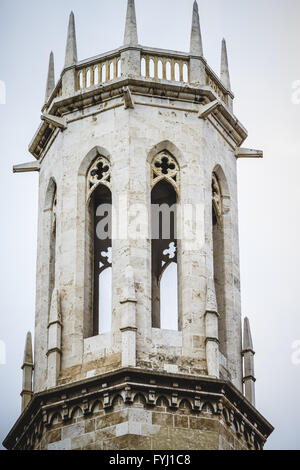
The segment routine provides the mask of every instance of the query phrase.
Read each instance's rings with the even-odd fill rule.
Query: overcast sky
[[[299,183],[300,155],[300,108],[292,89],[300,78],[300,0],[199,0],[205,57],[214,70],[219,73],[221,39],[227,38],[232,87],[236,97],[233,111],[250,132],[245,146],[264,150],[264,160],[244,160],[238,162],[240,235],[243,315],[250,318],[255,349],[257,408],[276,428],[267,445],[266,449],[300,449],[300,363],[292,359],[293,348],[300,339],[300,310],[299,264],[300,258],[299,229],[300,187]],[[0,366],[0,442],[20,414],[21,366],[26,332],[33,329],[34,322],[38,179],[38,174],[12,175],[12,165],[34,160],[26,149],[39,124],[40,111],[44,98],[49,52],[54,50],[57,79],[63,66],[67,24],[70,10],[75,10],[79,60],[116,48],[122,44],[127,0],[53,0],[49,2],[37,0],[0,0],[0,80],[5,82],[7,90],[6,104],[0,104],[0,190],[1,194],[0,271],[1,300],[0,323],[0,340],[6,344],[7,363]],[[139,42],[144,45],[176,50],[188,51],[193,0],[136,0]]]

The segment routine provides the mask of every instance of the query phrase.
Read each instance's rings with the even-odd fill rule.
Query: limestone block
[[[71,439],[65,439],[60,441],[52,443],[48,445],[48,450],[52,451],[65,450],[71,450]]]
[[[203,62],[200,58],[195,58],[193,56],[190,60],[190,82],[194,84],[205,85],[205,66]]]
[[[217,342],[213,341],[207,341],[206,346],[206,350],[207,366],[208,374],[214,377],[219,377],[219,346]]]
[[[207,312],[205,316],[206,336],[206,337],[216,339],[218,342],[218,317],[215,313]]]
[[[128,329],[124,329],[122,332],[122,366],[125,367],[131,366],[134,367],[136,366],[136,331],[134,330]]]
[[[64,427],[62,430],[62,440],[68,439],[73,437],[78,436],[82,434],[85,434],[85,424],[84,422],[80,422],[80,423],[73,424],[69,426]]]
[[[131,49],[125,51],[121,53],[121,59],[122,63],[121,68],[122,72],[122,76],[138,77],[141,73],[140,70],[141,69],[140,62],[140,51],[131,48]]]

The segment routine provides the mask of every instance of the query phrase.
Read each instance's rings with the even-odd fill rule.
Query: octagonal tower
[[[190,53],[149,48],[139,45],[134,0],[129,0],[123,46],[116,50],[78,62],[74,15],[70,14],[65,65],[59,80],[55,83],[53,53],[50,58],[45,104],[42,109],[41,123],[29,147],[36,161],[14,167],[14,172],[39,171],[39,210],[36,308],[34,355],[31,350],[31,337],[27,337],[23,369],[22,414],[3,444],[11,449],[261,449],[273,428],[255,409],[253,350],[249,321],[245,320],[244,340],[242,344],[237,193],[237,158],[262,156],[262,152],[241,147],[248,134],[233,113],[233,94],[231,90],[226,45],[223,40],[220,78],[215,74],[204,59],[197,2],[193,7]]]

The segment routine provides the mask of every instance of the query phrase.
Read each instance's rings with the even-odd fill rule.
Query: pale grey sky
[[[236,98],[234,112],[250,132],[245,146],[264,150],[265,159],[238,161],[242,295],[242,312],[250,318],[256,354],[257,392],[257,407],[276,428],[267,445],[266,449],[300,449],[300,366],[292,363],[292,345],[300,336],[299,242],[300,226],[298,217],[300,204],[299,172],[300,168],[300,104],[292,104],[292,84],[300,78],[300,34],[299,30],[300,0],[199,0],[205,58],[215,71],[219,72],[221,42],[223,36],[227,39],[232,85]],[[122,44],[126,6],[126,0],[54,0],[48,2],[37,0],[0,0],[0,79],[7,84],[7,105],[0,105],[1,230],[0,237],[0,275],[1,295],[0,340],[5,342],[7,350],[7,364],[0,366],[0,442],[20,414],[21,366],[26,332],[33,329],[34,320],[38,174],[12,175],[12,165],[33,160],[27,151],[28,145],[39,124],[40,110],[43,103],[49,53],[54,50],[57,79],[63,65],[67,23],[70,10],[75,10],[79,60],[116,48]],[[139,42],[144,45],[176,50],[188,51],[193,0],[136,0]]]

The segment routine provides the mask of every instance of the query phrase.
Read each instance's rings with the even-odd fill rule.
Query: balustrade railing
[[[218,79],[216,79],[214,75],[206,68],[206,85],[210,86],[216,93],[219,97],[224,103],[227,103],[227,96],[221,87],[221,85]]]
[[[141,77],[166,80],[184,83],[186,84],[190,83],[190,58],[187,54],[168,51],[152,50],[144,47],[141,52]],[[86,89],[121,77],[121,50],[117,50],[105,55],[77,64],[75,70],[76,78],[75,91]],[[206,81],[206,85],[211,87],[224,103],[228,103],[228,94],[226,90],[219,79],[210,68],[206,65],[205,69]],[[52,99],[62,96],[61,78],[57,85]]]
[[[147,78],[151,78],[169,80],[187,83],[189,82],[189,59],[185,59],[172,56],[165,55],[161,55],[149,53],[150,54],[142,54],[141,59],[141,75]]]
[[[94,86],[120,77],[121,75],[121,62],[120,55],[110,58],[106,58],[102,59],[98,62],[93,64],[79,67],[76,70],[76,91]]]

